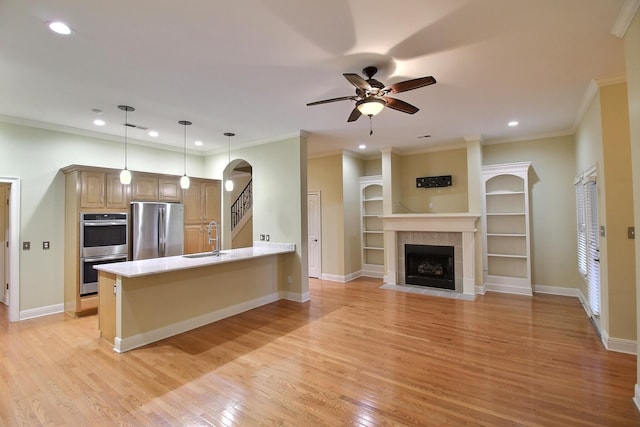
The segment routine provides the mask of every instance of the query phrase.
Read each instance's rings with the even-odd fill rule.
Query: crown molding
[[[611,34],[619,38],[623,38],[640,5],[640,0],[625,0],[622,6],[614,24],[611,30]]]

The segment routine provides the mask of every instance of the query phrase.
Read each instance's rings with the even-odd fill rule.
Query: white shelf
[[[512,195],[522,195],[526,193],[523,191],[492,191],[494,192],[486,193],[486,196],[493,196]]]
[[[483,234],[484,285],[489,290],[532,295],[531,278],[529,209],[529,190],[528,175],[531,162],[516,163],[482,166],[482,180],[484,193],[482,222]]]
[[[384,264],[384,233],[382,229],[382,206],[383,202],[382,181],[382,176],[369,176],[360,178],[361,216],[361,223],[362,231],[361,236],[362,258],[363,269],[370,272],[375,271],[377,275],[381,275]]]
[[[525,255],[504,254],[500,254],[491,253],[487,254],[488,257],[492,257],[511,258],[515,258],[525,259],[529,258]]]

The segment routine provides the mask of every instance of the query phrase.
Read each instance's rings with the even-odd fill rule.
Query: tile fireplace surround
[[[383,216],[383,229],[385,233],[385,264],[387,269],[384,279],[385,283],[391,285],[404,285],[404,243],[454,246],[456,292],[468,295],[475,295],[475,240],[476,224],[481,215],[465,213],[451,213],[449,214],[399,214]]]

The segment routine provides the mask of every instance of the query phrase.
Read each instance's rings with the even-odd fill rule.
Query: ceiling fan
[[[311,106],[345,100],[351,100],[356,101],[356,105],[348,118],[347,122],[352,122],[358,119],[362,115],[372,116],[378,114],[385,106],[395,110],[410,114],[414,114],[420,109],[404,101],[386,95],[409,91],[436,83],[435,78],[431,76],[418,78],[404,81],[387,86],[372,77],[379,71],[375,66],[369,66],[363,69],[363,73],[367,78],[366,80],[357,74],[351,73],[344,73],[343,75],[356,89],[356,95],[328,99],[309,103],[306,106]]]

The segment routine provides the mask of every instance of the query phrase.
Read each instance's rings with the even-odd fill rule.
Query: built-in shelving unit
[[[382,176],[365,176],[360,179],[361,200],[362,260],[362,274],[366,276],[378,277],[382,277],[384,273],[384,236],[382,218],[383,211]]]
[[[532,295],[531,276],[529,209],[529,194],[528,173],[531,166],[530,162],[513,163],[482,166],[482,175],[484,195],[483,200],[483,214],[482,218],[484,263],[483,265],[484,285],[487,290]]]

